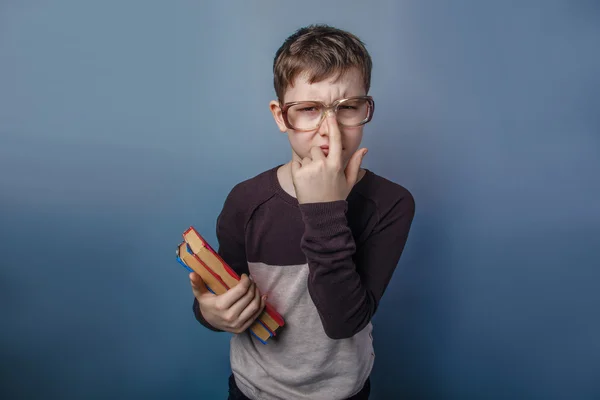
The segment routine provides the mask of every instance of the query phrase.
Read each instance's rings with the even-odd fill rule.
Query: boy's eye
[[[317,108],[313,106],[306,106],[308,107],[304,107],[298,110],[301,112],[308,112],[317,111]]]
[[[349,105],[343,105],[339,106],[339,109],[352,110],[358,109],[357,108],[357,107]]]

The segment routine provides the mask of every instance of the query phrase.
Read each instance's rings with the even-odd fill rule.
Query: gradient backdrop
[[[4,0],[0,4],[0,397],[4,399],[225,399],[228,373],[228,334],[210,333],[193,320],[188,274],[174,260],[174,250],[184,229],[193,224],[213,243],[216,217],[231,186],[290,158],[287,140],[277,129],[267,108],[273,94],[271,67],[275,50],[294,29],[315,22],[329,23],[356,33],[365,41],[374,59],[372,94],[378,103],[374,120],[366,130],[366,167],[409,188],[416,198],[417,212],[405,252],[374,320],[377,361],[373,374],[373,399],[600,399],[600,289],[600,178],[600,4],[596,1],[345,1],[261,2]]]

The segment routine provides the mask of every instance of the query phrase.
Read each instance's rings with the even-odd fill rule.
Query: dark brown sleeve
[[[244,232],[245,224],[245,214],[240,206],[240,196],[236,194],[234,188],[228,196],[225,202],[222,210],[217,219],[216,234],[218,242],[218,248],[217,252],[230,267],[240,276],[244,273],[249,275],[249,271],[246,257]],[[209,329],[215,331],[221,331],[208,323],[204,318],[200,310],[198,301],[194,297],[193,306],[193,311],[196,318],[200,323]]]
[[[305,230],[301,243],[302,249],[308,260],[309,268],[308,289],[312,299],[320,315],[325,332],[330,338],[339,339],[352,337],[367,325],[375,313],[379,303],[397,265],[405,245],[414,215],[415,205],[412,195],[408,192],[384,214],[378,216],[378,221],[370,235],[358,249],[346,219],[347,201],[321,203],[301,204],[300,207],[305,224]]]

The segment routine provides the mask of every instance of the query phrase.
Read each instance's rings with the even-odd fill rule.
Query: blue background
[[[206,331],[193,319],[188,275],[174,260],[174,250],[184,229],[193,224],[214,243],[214,225],[225,197],[233,185],[290,158],[289,144],[274,124],[267,105],[274,96],[271,71],[273,54],[286,37],[302,25],[324,22],[353,32],[364,40],[374,59],[372,93],[377,103],[375,118],[365,131],[366,167],[407,187],[416,198],[417,212],[406,250],[375,318],[376,363],[373,376],[373,399],[600,399],[600,316],[600,254],[600,4],[594,0],[497,2],[466,1],[284,2],[115,1],[56,0],[52,2],[3,0],[0,9],[0,397],[59,399],[151,398],[225,399],[229,335]]]

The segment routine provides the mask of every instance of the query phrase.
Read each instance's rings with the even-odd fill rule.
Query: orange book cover
[[[189,249],[186,242],[180,244],[177,250],[177,256],[178,260],[186,269],[194,271],[200,275],[209,290],[213,293],[218,295],[226,292],[228,288],[218,276],[205,267]],[[249,328],[250,332],[265,345],[270,336],[274,336],[274,332],[268,327],[258,318]]]
[[[227,287],[231,288],[238,284],[240,277],[212,248],[204,238],[192,227],[184,232],[183,237],[185,241],[189,246],[192,251],[204,265],[208,270],[219,276]],[[285,322],[281,315],[267,302],[265,306],[265,310],[260,318],[263,323],[268,326],[270,330],[274,332],[278,327],[284,326]]]

